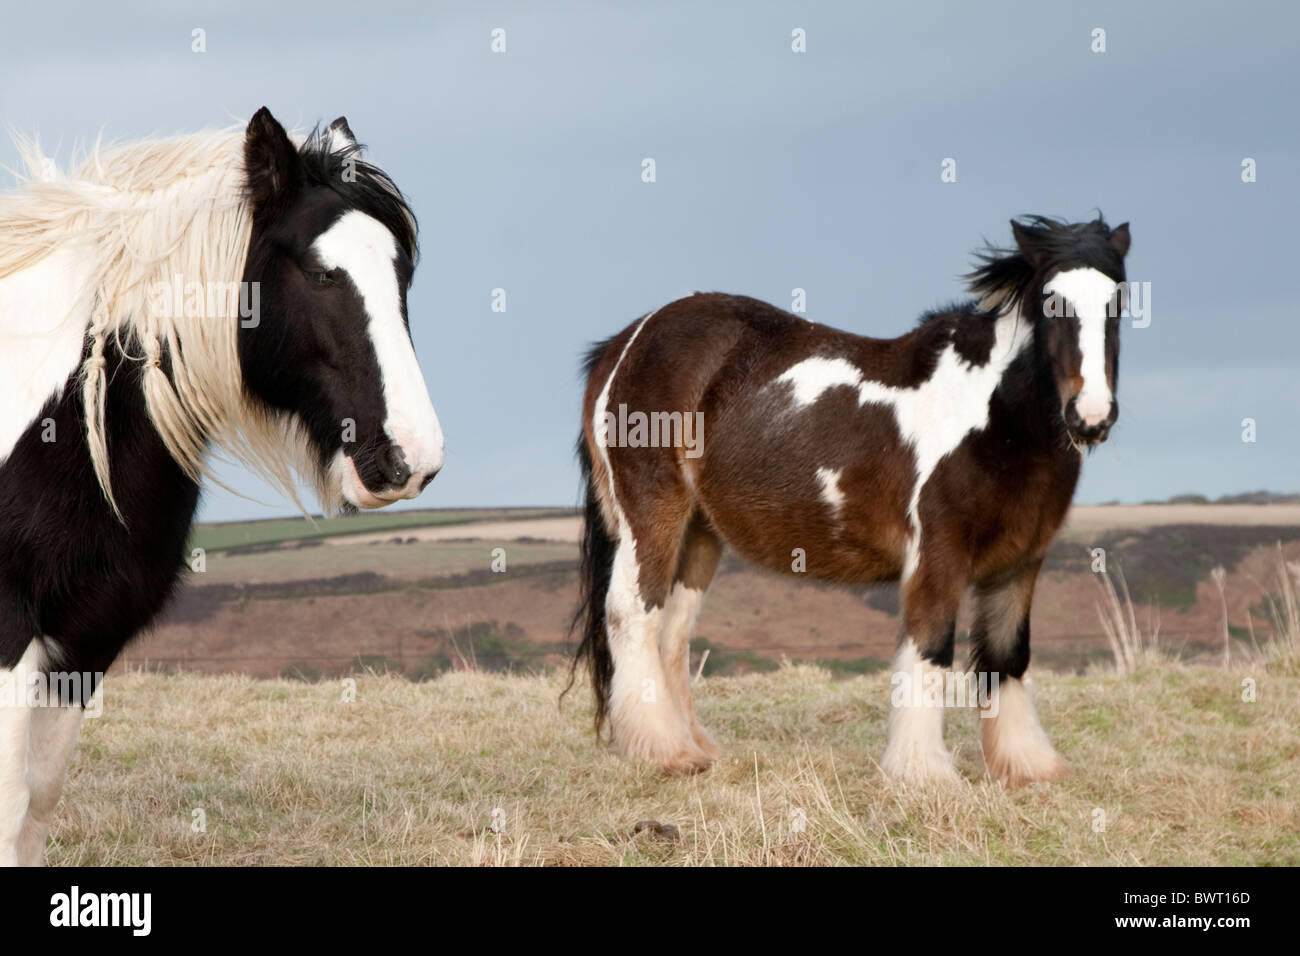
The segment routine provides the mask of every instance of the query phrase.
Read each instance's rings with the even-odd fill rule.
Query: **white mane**
[[[76,298],[90,304],[88,314],[68,319],[83,322],[91,346],[79,376],[90,456],[100,485],[111,507],[121,517],[112,489],[105,426],[105,348],[111,340],[130,361],[144,363],[143,388],[149,417],[172,457],[195,480],[211,474],[206,453],[210,442],[271,482],[302,508],[294,484],[295,471],[313,485],[326,511],[339,508],[337,482],[326,481],[296,417],[277,415],[246,396],[238,361],[239,291],[252,231],[252,211],[245,197],[244,130],[208,131],[93,151],[64,175],[31,139],[16,141],[27,170],[17,191],[0,196],[0,281],[34,266],[57,250],[72,246],[89,259],[87,287]],[[178,279],[188,288],[234,290],[234,295],[203,295],[203,309],[158,308]]]

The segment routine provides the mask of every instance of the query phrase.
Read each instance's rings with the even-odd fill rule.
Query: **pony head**
[[[1010,223],[1017,250],[992,250],[982,257],[983,266],[969,276],[984,308],[1018,308],[1034,325],[1034,341],[1039,361],[1049,369],[1059,397],[1063,425],[1072,442],[1083,447],[1104,441],[1118,417],[1119,318],[1126,301],[1125,260],[1131,241],[1127,222],[1111,230],[1102,219],[1072,224],[1043,217],[1033,217]]]
[[[247,198],[252,210],[252,229],[242,283],[254,308],[242,310],[237,346],[241,375],[248,397],[289,426],[284,430],[306,446],[297,457],[317,466],[316,483],[323,499],[340,498],[344,507],[375,508],[417,496],[443,466],[443,435],[414,352],[407,315],[407,295],[418,255],[417,223],[400,191],[384,172],[367,161],[343,117],[296,144],[265,107],[248,124],[243,145]]]

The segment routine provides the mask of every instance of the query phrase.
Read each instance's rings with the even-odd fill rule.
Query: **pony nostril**
[[[411,473],[400,447],[390,443],[378,457],[378,464],[381,472],[388,483],[393,486],[404,487],[408,481]]]
[[[423,491],[432,481],[438,472],[436,470],[426,475],[422,480],[420,484],[420,490]]]

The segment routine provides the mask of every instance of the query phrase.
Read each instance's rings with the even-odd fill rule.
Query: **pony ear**
[[[1131,238],[1129,230],[1129,224],[1125,222],[1111,231],[1109,238],[1112,245],[1122,258],[1126,256],[1129,250],[1131,242]]]
[[[331,151],[336,151],[342,148],[357,145],[356,138],[345,117],[340,116],[329,125],[326,132]]]
[[[283,128],[266,107],[262,107],[251,119],[247,128],[244,147],[248,194],[256,216],[264,217],[273,215],[284,208],[300,191],[303,180],[302,163],[298,151]]]
[[[1030,230],[1013,219],[1010,223],[1013,236],[1020,254],[1030,265],[1036,268],[1041,264],[1041,254],[1035,244],[1034,238]]]

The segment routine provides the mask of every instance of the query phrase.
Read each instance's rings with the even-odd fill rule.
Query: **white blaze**
[[[1107,308],[1118,287],[1116,282],[1095,269],[1080,268],[1059,272],[1043,287],[1046,293],[1059,295],[1070,303],[1079,322],[1079,341],[1083,386],[1076,400],[1076,409],[1086,425],[1096,425],[1108,417],[1113,400],[1105,369],[1105,343]]]
[[[420,492],[420,479],[441,469],[443,458],[443,435],[402,316],[401,297],[394,261],[398,251],[393,235],[378,220],[358,211],[349,211],[317,238],[313,247],[326,268],[344,270],[361,296],[368,318],[367,326],[380,370],[387,415],[383,430],[401,449],[413,476],[403,497],[414,497]]]

